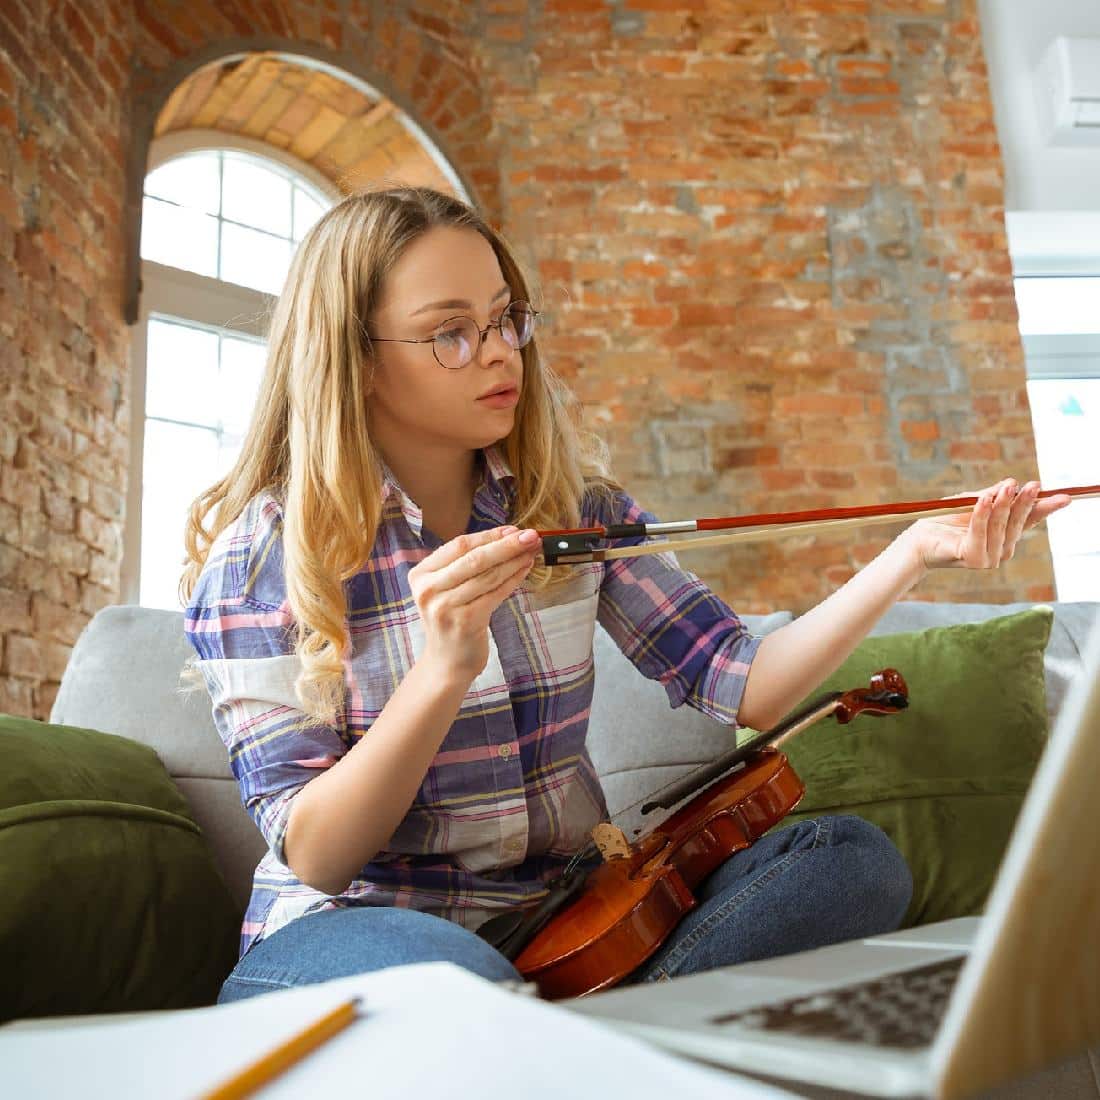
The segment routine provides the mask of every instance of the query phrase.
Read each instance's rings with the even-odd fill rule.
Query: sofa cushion
[[[0,1019],[190,1006],[211,1003],[236,960],[240,915],[214,865],[208,846],[183,797],[153,750],[124,738],[95,731],[0,715],[0,864],[4,871],[4,889],[0,896]]]
[[[1093,624],[1100,618],[1100,601],[1064,601],[1052,604],[1054,615],[1050,638],[1044,656],[1047,712],[1051,727],[1062,706],[1074,677],[1080,670],[1083,652]],[[977,603],[949,603],[912,600],[894,604],[869,632],[871,636],[914,631],[960,623],[981,622],[1031,608],[1037,605],[1027,602],[1003,604]]]
[[[1050,607],[1039,607],[985,621],[865,639],[821,689],[821,693],[865,687],[873,673],[889,666],[901,672],[909,687],[909,708],[886,717],[860,716],[845,726],[828,717],[783,746],[807,788],[805,799],[783,824],[822,814],[854,813],[882,827],[906,857],[914,878],[914,894],[904,927],[981,912],[1048,732],[1042,659],[1054,616]]]
[[[192,814],[208,838],[216,863],[242,913],[252,890],[253,872],[267,845],[241,802],[240,790],[230,768],[227,753],[212,719],[210,698],[201,680],[190,686],[181,676],[186,660],[194,654],[183,632],[183,616],[181,612],[124,605],[102,608],[82,632],[71,654],[50,717],[51,722],[97,729],[128,738],[153,748],[188,800]]]
[[[731,729],[687,705],[671,710],[667,692],[659,682],[645,678],[599,624],[594,635],[595,686],[586,745],[603,786],[610,813],[625,828],[640,827],[644,822],[634,812],[642,800],[698,761],[710,760],[733,747],[735,736]],[[751,633],[761,637],[793,621],[792,612],[779,611],[766,615],[741,614],[740,619]],[[624,700],[631,701],[624,713]]]

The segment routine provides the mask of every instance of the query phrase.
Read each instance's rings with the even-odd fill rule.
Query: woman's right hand
[[[407,578],[424,627],[426,642],[423,656],[470,683],[483,670],[489,656],[488,627],[491,614],[521,584],[534,563],[540,545],[537,532],[508,526],[471,534],[462,534],[439,547],[411,569]]]

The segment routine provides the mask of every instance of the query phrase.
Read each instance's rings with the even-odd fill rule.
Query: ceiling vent
[[[1100,145],[1100,38],[1070,37],[1059,36],[1052,40],[1044,54],[1037,73],[1038,104],[1041,123],[1048,143],[1056,145]]]

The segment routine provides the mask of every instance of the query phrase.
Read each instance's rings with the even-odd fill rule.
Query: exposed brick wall
[[[128,419],[127,330],[122,320],[124,163],[145,142],[172,87],[200,64],[243,49],[300,49],[358,74],[411,113],[435,140],[541,281],[552,324],[543,343],[611,444],[620,476],[639,499],[667,518],[908,499],[979,487],[1006,473],[1034,477],[1034,453],[1002,215],[1003,180],[973,0],[743,0],[576,0],[386,3],[119,0],[55,1],[31,18],[29,0],[6,0],[0,17],[0,709],[45,715],[75,634],[96,608],[117,597]],[[856,535],[783,539],[737,549],[687,554],[682,559],[742,611],[811,606],[875,554],[889,534],[879,527]],[[949,571],[925,583],[918,596],[963,599],[1051,598],[1046,539],[1039,535],[997,574]]]
[[[132,19],[128,4],[46,5],[11,1],[0,5],[0,624],[0,710],[44,716],[50,708],[73,641],[91,614],[117,598],[128,446],[127,363],[129,331],[121,322],[121,218],[127,112],[125,89],[132,45]]]

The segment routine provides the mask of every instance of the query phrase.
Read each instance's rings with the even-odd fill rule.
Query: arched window
[[[339,196],[335,188],[312,169],[268,146],[218,133],[206,138],[192,131],[154,142],[144,189],[141,244],[141,311],[134,338],[133,431],[123,582],[124,599],[147,606],[178,608],[177,588],[183,560],[183,528],[190,501],[227,471],[237,455],[252,412],[264,365],[266,318],[283,283],[293,251],[311,225]]]

